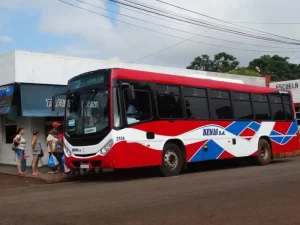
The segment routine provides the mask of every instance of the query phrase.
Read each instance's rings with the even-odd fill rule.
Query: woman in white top
[[[58,138],[57,137],[54,133],[53,130],[50,130],[46,140],[47,142],[47,144],[49,156],[49,159],[52,154],[53,154],[55,150],[56,144],[58,142]],[[49,166],[49,171],[47,172],[52,174],[56,172],[56,168],[50,168]]]
[[[19,174],[20,175],[24,175],[25,173],[21,171],[21,164],[24,154],[26,146],[26,141],[24,137],[23,138],[24,133],[24,129],[23,128],[19,128],[17,131],[17,134],[13,141],[18,144],[17,148],[16,149],[16,153],[18,161],[17,162],[17,166]]]

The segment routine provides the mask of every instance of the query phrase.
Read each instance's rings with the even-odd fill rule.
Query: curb
[[[6,172],[0,172],[0,174],[11,176],[20,177],[18,178],[26,179],[39,180],[47,184],[60,183],[70,181],[69,179],[72,178],[74,179],[75,178],[74,176],[70,177],[71,176],[65,177],[64,176],[58,177],[48,178],[38,177],[34,177],[29,175],[21,176],[17,175],[19,174],[14,174]]]

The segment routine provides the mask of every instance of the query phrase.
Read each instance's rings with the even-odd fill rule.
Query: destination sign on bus
[[[74,80],[70,81],[69,86],[69,91],[71,91],[85,87],[86,87],[91,85],[102,84],[105,82],[105,75],[103,74],[96,73],[96,74],[84,76],[78,78]]]

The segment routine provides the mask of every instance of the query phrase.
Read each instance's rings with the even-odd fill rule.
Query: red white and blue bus
[[[167,176],[173,176],[178,174],[185,168],[188,163],[241,157],[251,157],[260,165],[269,164],[271,160],[283,154],[296,152],[299,148],[298,130],[291,92],[279,89],[218,81],[184,76],[141,71],[126,69],[113,68],[93,71],[76,76],[69,80],[66,93],[64,149],[67,166],[72,169],[85,168],[110,168],[117,169],[155,166],[159,167],[162,175]]]

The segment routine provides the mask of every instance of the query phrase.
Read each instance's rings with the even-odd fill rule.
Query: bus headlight
[[[108,150],[109,151],[113,145],[113,139],[111,139],[101,148],[100,153],[103,155],[107,154]]]

